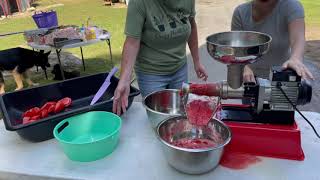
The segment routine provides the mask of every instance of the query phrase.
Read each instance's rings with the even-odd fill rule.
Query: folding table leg
[[[58,60],[60,66],[60,70],[61,74],[63,80],[65,80],[65,78],[62,63],[61,65],[60,55],[61,49],[57,50],[59,49],[56,49],[56,52]]]
[[[114,67],[113,60],[111,47],[111,44],[110,39],[108,39],[106,40],[109,47],[109,50],[112,67],[113,65]]]
[[[82,60],[83,68],[85,72],[85,63],[83,53],[82,47],[80,47]]]

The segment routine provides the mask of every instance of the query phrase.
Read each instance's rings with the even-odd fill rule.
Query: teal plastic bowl
[[[119,134],[121,127],[122,122],[120,117],[114,114],[109,112],[97,111],[92,111],[86,113],[74,116],[66,119],[62,121],[55,127],[53,132],[54,136],[59,142],[64,152],[68,158],[74,161],[87,162],[98,160],[103,158],[110,154],[114,151],[117,146],[119,138]]]

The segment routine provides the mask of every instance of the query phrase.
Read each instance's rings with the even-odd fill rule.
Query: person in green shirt
[[[188,78],[186,49],[186,45],[188,44],[192,57],[196,74],[200,79],[207,80],[207,74],[204,67],[200,62],[198,48],[198,40],[197,29],[195,19],[195,0],[130,0],[128,7],[125,29],[126,40],[125,41],[122,55],[120,79],[114,94],[113,112],[119,114],[126,111],[128,104],[128,97],[130,90],[130,80],[133,68],[136,73],[140,91],[143,97],[155,91],[166,89],[180,89],[183,82],[187,82]]]

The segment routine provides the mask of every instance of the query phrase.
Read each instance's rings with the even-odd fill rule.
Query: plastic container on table
[[[32,16],[38,28],[47,28],[56,27],[58,26],[58,22],[57,13],[54,11],[51,11],[47,12],[42,12],[38,14],[35,14]]]
[[[66,118],[89,111],[112,111],[113,100],[111,99],[117,86],[119,79],[115,77],[111,77],[111,83],[108,89],[101,98],[95,105],[90,106],[90,102],[104,81],[108,74],[107,72],[98,74],[71,79],[56,83],[27,89],[19,91],[7,93],[0,97],[0,104],[6,129],[11,131],[15,131],[23,138],[33,142],[41,142],[53,138],[53,129],[59,122]],[[22,124],[22,114],[27,110],[35,106],[40,107],[48,101],[57,101],[65,97],[70,97],[72,100],[72,105],[62,112],[29,124]],[[129,108],[131,105],[135,96],[139,95],[139,91],[135,88],[131,86],[129,97]]]
[[[89,112],[74,116],[66,119],[59,123],[54,129],[54,136],[59,142],[64,152],[68,158],[74,161],[87,162],[93,161],[101,159],[110,154],[114,151],[117,146],[119,137],[119,133],[121,128],[121,118],[114,114],[109,112],[95,111]]]

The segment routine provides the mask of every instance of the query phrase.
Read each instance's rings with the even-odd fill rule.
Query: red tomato
[[[58,101],[61,101],[64,105],[65,107],[69,107],[70,106],[72,102],[71,98],[67,97],[64,98]]]
[[[35,107],[27,111],[23,114],[23,117],[32,117],[38,115],[39,115],[40,111],[41,110],[37,107]]]
[[[41,112],[41,118],[45,118],[48,117],[48,110],[47,109],[43,109]]]
[[[29,122],[31,118],[29,117],[23,117],[23,124],[25,124],[29,123]]]
[[[29,117],[33,115],[31,111],[29,110],[27,111],[21,116],[25,117]]]
[[[46,103],[41,107],[41,111],[45,110],[44,109],[48,110],[51,106],[55,106],[56,102],[48,102]]]
[[[31,117],[30,122],[32,122],[40,119],[42,117],[40,115],[36,115],[36,116]]]
[[[58,113],[62,111],[65,107],[63,103],[61,102],[63,101],[58,101],[55,106],[54,113]]]
[[[39,114],[40,112],[40,108],[36,107],[32,109],[33,113],[35,114]]]
[[[48,113],[50,113],[54,112],[56,104],[52,105],[48,108]]]

